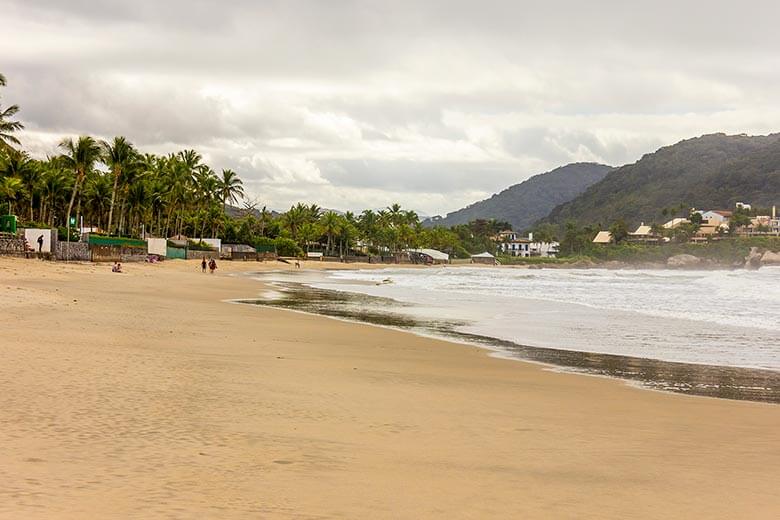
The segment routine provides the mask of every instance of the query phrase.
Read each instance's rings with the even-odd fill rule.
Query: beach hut
[[[595,244],[608,244],[612,242],[612,236],[611,232],[607,231],[600,231],[592,241]]]
[[[435,264],[449,264],[449,255],[437,250],[424,248],[422,249],[413,249],[408,251],[411,260],[416,263]]]
[[[484,253],[476,254],[471,256],[471,262],[475,264],[497,265],[498,263],[494,255],[488,252],[482,252]]]

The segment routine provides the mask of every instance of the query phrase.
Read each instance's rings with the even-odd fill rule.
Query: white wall
[[[163,238],[147,238],[147,248],[148,254],[152,254],[165,257],[167,253],[167,239]]]
[[[52,252],[51,246],[52,230],[48,229],[29,228],[25,230],[25,239],[27,240],[28,246],[32,248],[37,252],[38,250],[38,238],[43,234],[43,246],[41,252],[50,253]]]

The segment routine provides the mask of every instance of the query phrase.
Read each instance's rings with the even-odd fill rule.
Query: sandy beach
[[[225,303],[229,299],[254,297],[264,292],[262,283],[231,273],[290,266],[223,261],[216,275],[201,274],[197,262],[171,261],[155,265],[126,265],[124,274],[112,274],[109,265],[70,264],[0,258],[0,311],[3,315],[0,342],[0,513],[1,519],[118,518],[355,518],[777,518],[780,513],[780,406],[685,396],[640,390],[615,380],[552,372],[537,365],[492,358],[482,349],[419,337],[412,334],[274,309]]]

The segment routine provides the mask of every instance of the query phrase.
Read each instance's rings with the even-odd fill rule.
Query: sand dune
[[[160,265],[128,265],[126,274],[111,274],[110,266],[70,265],[0,258],[0,305],[3,323],[0,355],[0,518],[776,518],[780,513],[780,406],[689,397],[639,390],[611,380],[548,372],[537,366],[490,358],[481,350],[377,328],[277,310],[224,303],[225,299],[255,296],[263,291],[261,283],[230,274],[257,267],[253,263],[223,263],[215,276],[201,274],[194,262],[170,262]]]

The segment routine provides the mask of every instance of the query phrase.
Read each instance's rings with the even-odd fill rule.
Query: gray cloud
[[[397,201],[426,213],[444,213],[545,170],[571,161],[594,160],[615,164],[630,162],[659,146],[706,132],[755,133],[775,132],[780,109],[774,86],[780,82],[780,34],[774,28],[780,9],[775,1],[759,1],[746,5],[720,1],[590,2],[562,1],[335,1],[295,0],[217,2],[212,0],[112,1],[0,0],[4,23],[4,44],[0,48],[0,67],[10,82],[2,100],[20,104],[27,129],[22,140],[37,154],[51,153],[63,134],[125,135],[146,149],[161,153],[184,147],[201,149],[215,167],[234,167],[245,179],[250,192],[277,209],[301,199],[343,209],[381,206]]]

